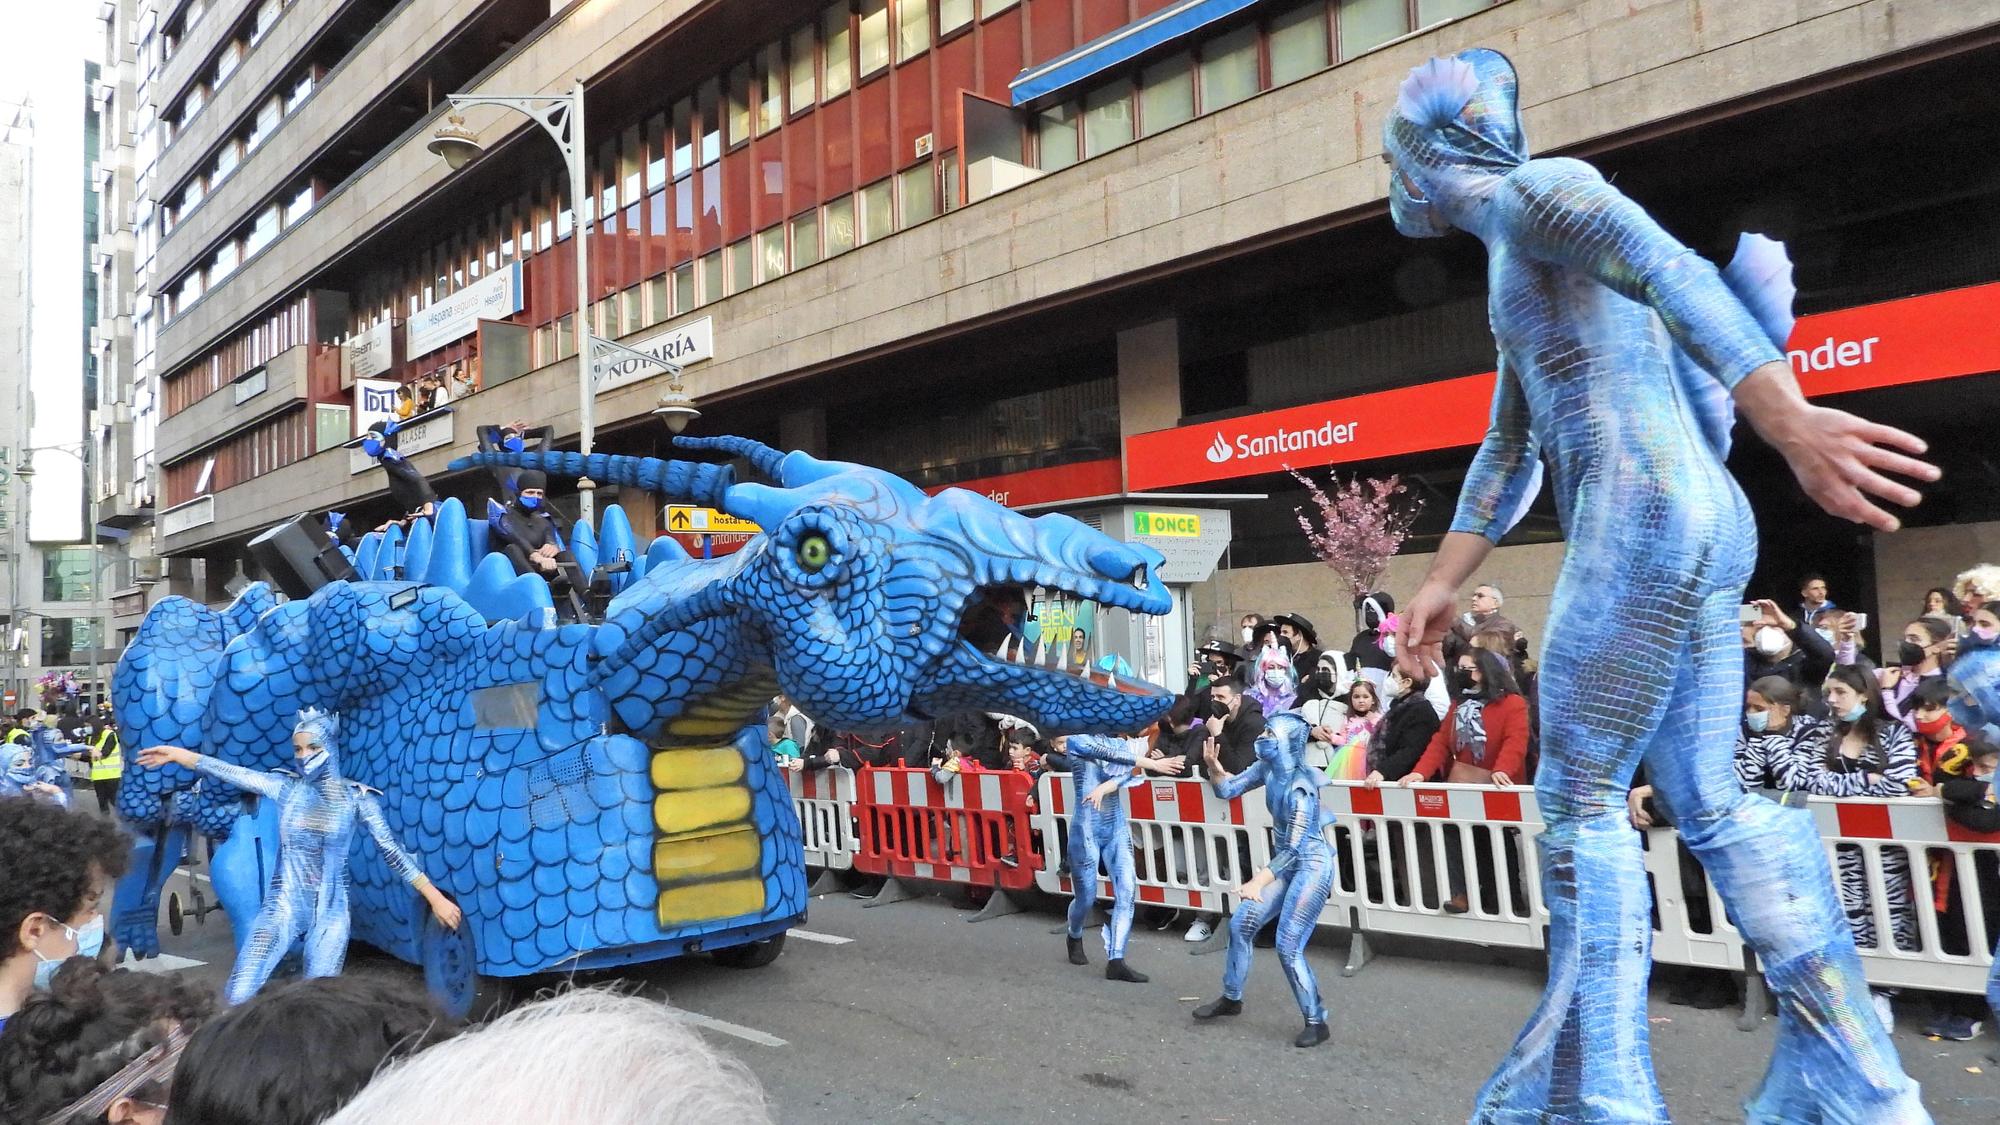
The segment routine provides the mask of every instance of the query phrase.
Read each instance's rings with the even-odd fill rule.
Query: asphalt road
[[[1422,946],[1383,947],[1355,978],[1340,978],[1346,940],[1325,933],[1310,951],[1331,1015],[1332,1041],[1313,1050],[1290,1046],[1301,1022],[1271,950],[1257,950],[1243,1016],[1209,1025],[1194,1024],[1188,1010],[1219,993],[1221,952],[1192,956],[1178,933],[1136,929],[1128,958],[1153,981],[1139,986],[1104,981],[1102,944],[1090,934],[1090,968],[1069,966],[1053,908],[968,924],[970,910],[938,896],[873,908],[836,893],[814,900],[805,930],[769,968],[732,972],[699,958],[648,967],[624,976],[685,1012],[722,1046],[743,1058],[764,1083],[784,1122],[976,1123],[1039,1121],[1142,1122],[1464,1122],[1474,1093],[1532,1009],[1542,980],[1534,963],[1431,958]],[[1651,1016],[1656,1069],[1677,1123],[1742,1121],[1739,1105],[1761,1075],[1771,1049],[1771,1022],[1748,1034],[1735,1029],[1733,1012],[1669,1006],[1657,985]],[[1899,1014],[1898,1047],[1939,1123],[1990,1123],[2000,1118],[2000,1043],[1990,1028],[1978,1043],[1932,1042],[1916,1032],[1923,1016],[1910,1003]],[[179,969],[220,983],[228,961],[227,920],[218,914],[167,941],[167,952],[208,963]]]

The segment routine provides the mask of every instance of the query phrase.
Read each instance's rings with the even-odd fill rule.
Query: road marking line
[[[854,939],[840,936],[819,933],[799,928],[793,928],[786,931],[788,936],[822,944],[833,945],[842,945],[852,943]]]
[[[669,1011],[683,1021],[756,1044],[769,1047],[785,1047],[789,1042],[761,1031],[682,1009],[669,1007]]]
[[[207,962],[162,953],[154,957],[143,960],[133,960],[128,952],[121,961],[120,967],[147,973],[165,974],[205,966]]]

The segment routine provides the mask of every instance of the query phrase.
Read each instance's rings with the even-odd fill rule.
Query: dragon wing
[[[1796,293],[1792,264],[1783,244],[1759,234],[1741,233],[1733,258],[1721,272],[1722,280],[1781,351],[1785,349],[1794,324],[1793,303]],[[1730,432],[1736,419],[1732,397],[1690,357],[1677,348],[1672,353],[1675,376],[1683,392],[1688,395],[1705,436],[1720,457],[1726,457],[1731,447]]]

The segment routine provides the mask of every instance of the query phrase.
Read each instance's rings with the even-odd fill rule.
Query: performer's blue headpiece
[[[301,762],[302,771],[308,779],[317,778],[332,765],[336,741],[339,731],[339,715],[335,713],[309,707],[298,712],[294,733],[305,733],[309,744],[318,751]]]
[[[1396,170],[1390,189],[1392,215],[1399,232],[1412,237],[1437,237],[1468,224],[1467,206],[1482,198],[1498,178],[1527,162],[1529,155],[1519,116],[1517,75],[1510,61],[1497,51],[1477,47],[1446,58],[1435,58],[1413,69],[1400,90],[1395,111],[1384,124],[1385,154]]]
[[[1310,728],[1304,718],[1295,712],[1281,711],[1267,716],[1265,729],[1255,740],[1255,752],[1260,761],[1264,762],[1270,778],[1266,785],[1277,785],[1306,768],[1304,753]]]

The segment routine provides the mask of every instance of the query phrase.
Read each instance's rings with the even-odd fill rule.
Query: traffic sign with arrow
[[[674,505],[666,509],[667,530],[672,533],[687,534],[737,534],[752,535],[761,533],[762,529],[758,524],[709,507]]]

